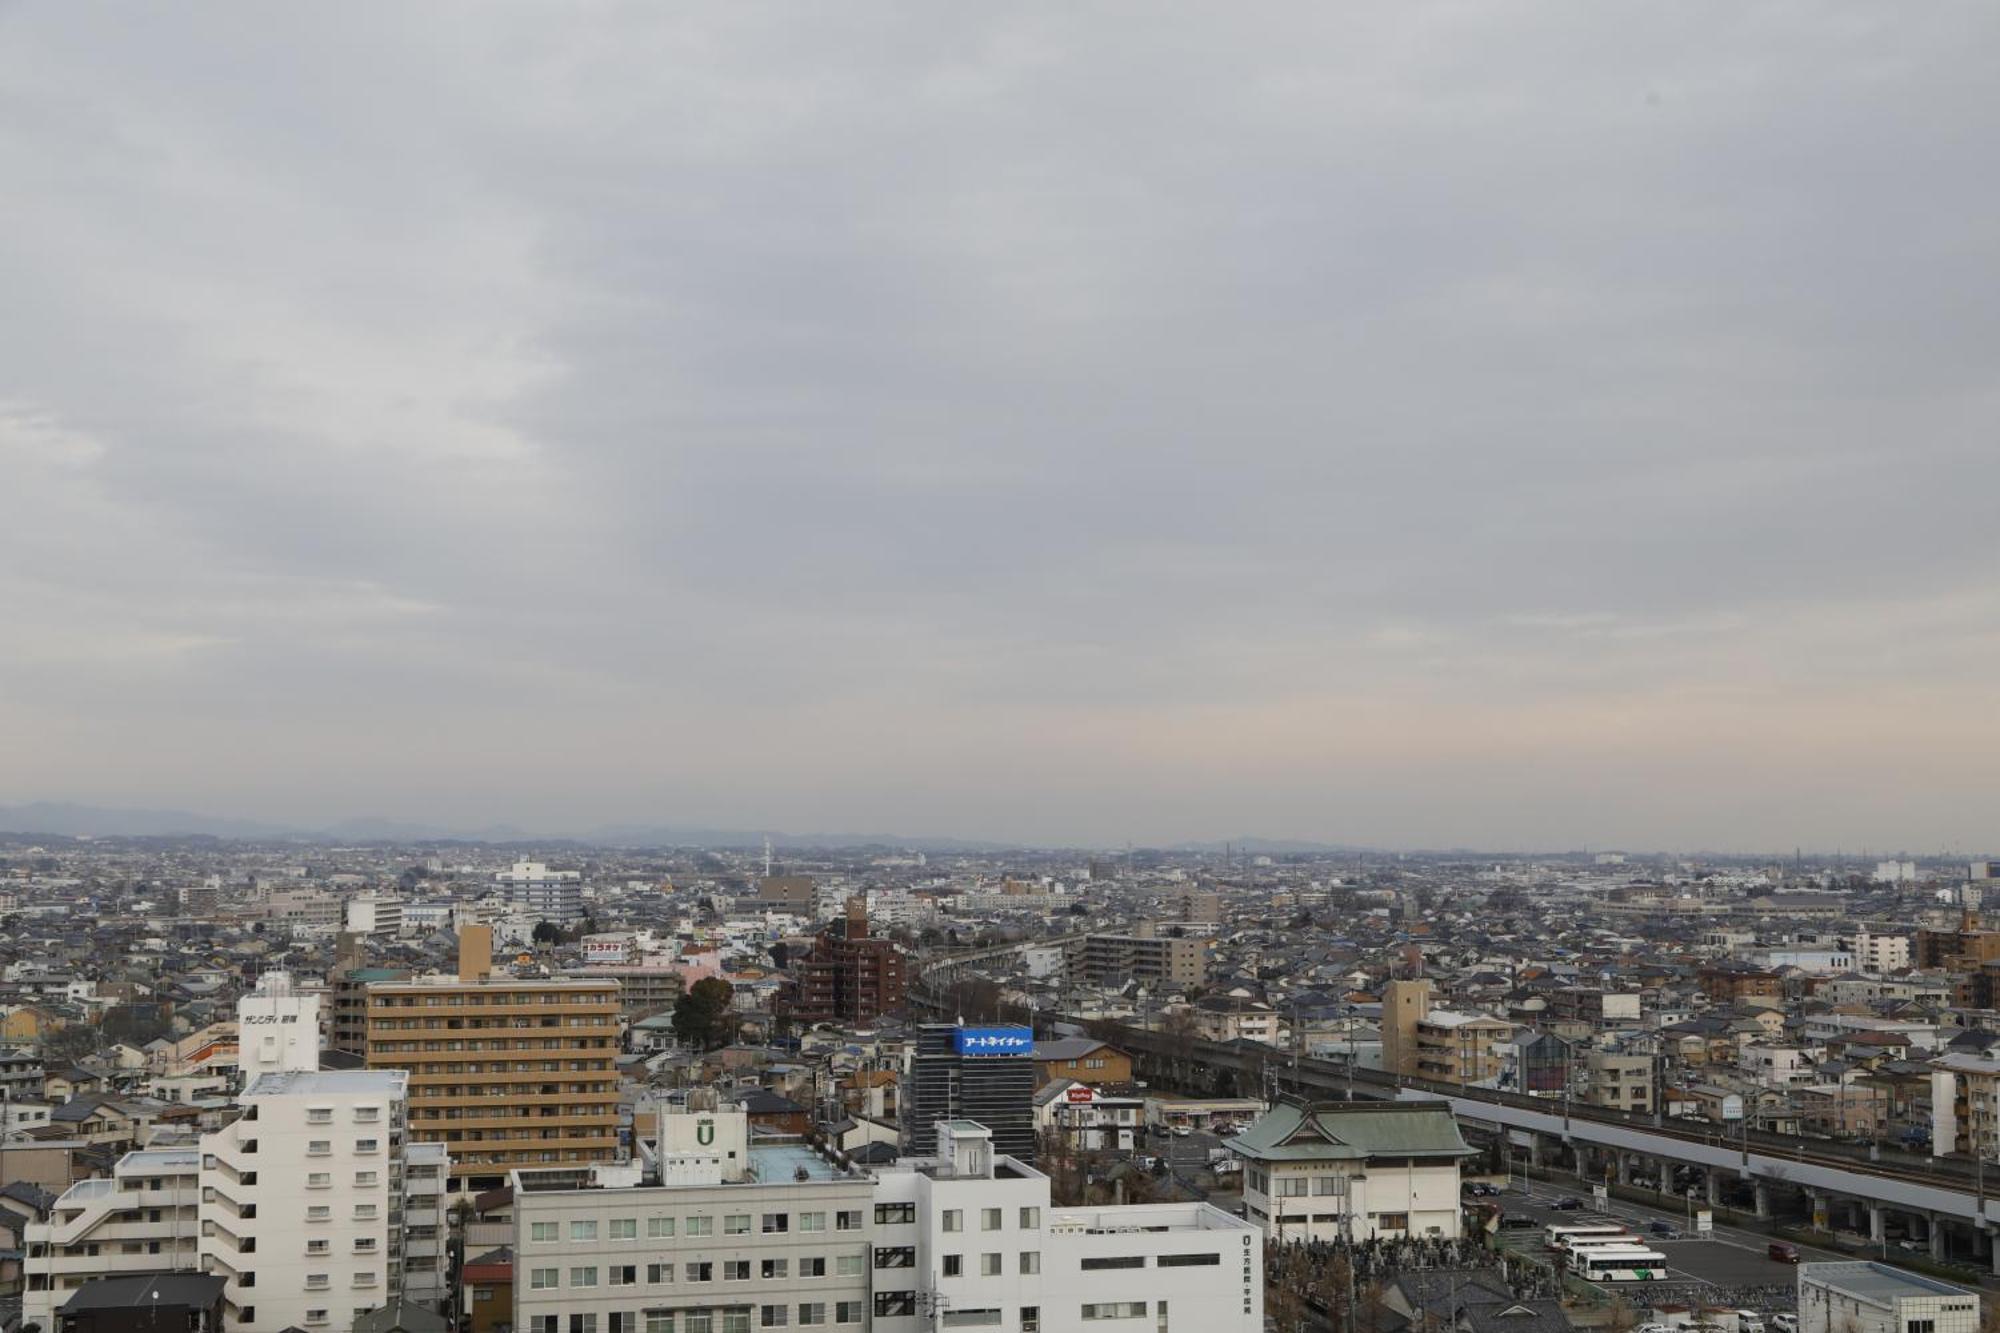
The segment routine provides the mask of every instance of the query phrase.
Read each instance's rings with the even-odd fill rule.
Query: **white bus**
[[[1663,1280],[1669,1276],[1665,1254],[1640,1246],[1592,1249],[1575,1253],[1570,1260],[1571,1270],[1586,1281],[1607,1283]]]
[[[1545,1229],[1545,1247],[1552,1250],[1566,1249],[1570,1240],[1593,1237],[1608,1238],[1631,1234],[1625,1226],[1607,1221],[1593,1221],[1585,1223],[1558,1223],[1548,1225]]]
[[[1593,1250],[1612,1248],[1646,1248],[1646,1241],[1630,1231],[1608,1236],[1571,1237],[1565,1239],[1560,1248],[1561,1252],[1572,1255]]]

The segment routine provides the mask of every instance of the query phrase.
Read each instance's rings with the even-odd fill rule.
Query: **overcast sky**
[[[2000,844],[2000,19],[1992,4],[518,5],[97,6],[0,2],[0,801],[63,799],[317,822],[358,814],[551,830],[638,821],[1106,844],[1259,834],[1390,846],[1972,849]]]

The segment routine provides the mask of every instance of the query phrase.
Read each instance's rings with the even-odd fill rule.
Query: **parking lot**
[[[1747,1300],[1757,1309],[1789,1308],[1791,1301],[1775,1291],[1766,1296],[1756,1289],[1796,1287],[1796,1266],[1768,1257],[1769,1238],[1725,1229],[1703,1239],[1687,1233],[1688,1219],[1613,1199],[1602,1211],[1595,1208],[1587,1190],[1568,1193],[1540,1185],[1532,1195],[1523,1193],[1518,1185],[1493,1198],[1507,1216],[1533,1218],[1536,1228],[1503,1229],[1498,1237],[1509,1249],[1544,1256],[1543,1228],[1553,1223],[1581,1224],[1590,1218],[1608,1217],[1641,1235],[1649,1246],[1666,1256],[1672,1282],[1714,1289],[1713,1300]],[[1575,1211],[1556,1210],[1549,1204],[1562,1197],[1582,1198],[1586,1208]],[[1803,1260],[1812,1261],[1844,1257],[1806,1248],[1800,1253]],[[1672,1230],[1671,1238],[1653,1231],[1656,1224]]]

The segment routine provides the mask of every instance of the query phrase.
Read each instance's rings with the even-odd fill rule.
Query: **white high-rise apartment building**
[[[910,1161],[872,1175],[838,1169],[799,1144],[750,1144],[741,1111],[704,1109],[662,1115],[659,1149],[641,1143],[641,1161],[627,1166],[515,1171],[515,1326],[525,1333],[738,1333],[796,1327],[927,1333],[939,1328],[989,1328],[1014,1333],[1093,1333],[1109,1322],[1150,1333],[1253,1333],[1263,1328],[1262,1239],[1258,1229],[1205,1203],[1052,1209],[1048,1177],[994,1150],[988,1129],[964,1120],[939,1125],[940,1157]]]
[[[912,1159],[878,1173],[872,1330],[882,1333],[918,1333],[936,1327],[988,1327],[1032,1333],[1085,1333],[1111,1321],[1153,1333],[1217,1333],[1263,1329],[1262,1238],[1257,1228],[1210,1205],[1197,1203],[1054,1209],[1047,1175],[994,1151],[989,1130],[971,1121],[940,1123],[936,1159]]]
[[[345,930],[349,933],[378,938],[392,938],[400,933],[404,923],[404,904],[401,899],[389,896],[367,893],[348,900],[345,905]]]
[[[1911,962],[1911,939],[1906,935],[1875,935],[1864,930],[1847,942],[1857,966],[1863,972],[1878,975],[1907,969]]]
[[[522,861],[515,863],[510,871],[495,872],[495,881],[508,889],[513,906],[531,918],[567,925],[583,918],[580,872],[551,870],[543,863]]]
[[[441,1196],[445,1164],[437,1151],[414,1160],[406,1148],[407,1073],[391,1070],[266,1073],[242,1093],[243,1116],[203,1141],[201,1262],[203,1271],[225,1277],[225,1316],[229,1330],[263,1333],[292,1328],[346,1330],[355,1316],[400,1297],[443,1290],[438,1257],[425,1253],[419,1284],[406,1283],[406,1228],[415,1214],[426,1218],[433,1250],[440,1252]],[[427,1184],[412,1207],[412,1173]]]
[[[46,1222],[31,1222],[26,1228],[22,1320],[50,1331],[56,1328],[55,1311],[79,1288],[92,1279],[196,1270],[198,1252],[201,1153],[192,1149],[131,1151],[117,1161],[111,1177],[77,1181],[58,1198]]]
[[[260,975],[256,989],[239,998],[237,1009],[240,1066],[245,1087],[265,1073],[318,1070],[320,1061],[319,994],[297,991],[289,974],[276,972]]]

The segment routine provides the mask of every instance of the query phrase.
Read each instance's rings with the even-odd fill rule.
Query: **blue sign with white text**
[[[960,1027],[955,1034],[955,1049],[958,1054],[970,1056],[1023,1055],[1031,1053],[1034,1043],[1032,1029],[1025,1027],[1009,1026],[1005,1027]]]

